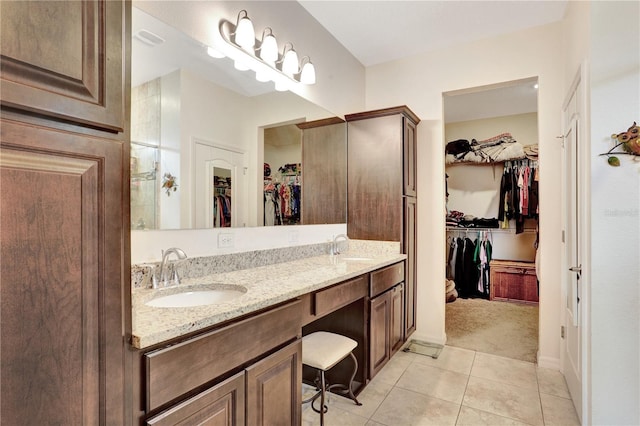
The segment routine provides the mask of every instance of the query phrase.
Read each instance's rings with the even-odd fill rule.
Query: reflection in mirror
[[[301,189],[302,185],[302,131],[296,125],[291,124],[282,126],[271,127],[264,130],[264,225],[291,225],[300,224]]]
[[[204,44],[185,35],[182,31],[156,19],[138,8],[132,7],[132,144],[131,229],[184,229],[222,227],[262,226],[271,222],[265,220],[264,163],[269,163],[274,173],[288,164],[300,164],[293,180],[281,173],[273,176],[281,184],[298,184],[298,188],[292,187],[301,205],[290,203],[287,208],[288,217],[279,223],[345,223],[347,210],[339,204],[347,201],[325,199],[326,204],[334,204],[339,215],[334,221],[303,221],[300,214],[304,207],[301,193],[314,191],[304,187],[304,163],[301,157],[302,148],[298,145],[298,158],[273,159],[271,133],[277,133],[279,128],[294,128],[296,124],[333,117],[331,113],[290,92],[275,92],[272,84],[258,83],[251,73],[236,71],[230,59],[215,59],[208,56]],[[161,178],[168,173],[175,177],[176,191],[164,192]],[[330,144],[335,154],[346,160],[346,131],[339,144]],[[154,151],[155,159],[149,162],[138,152],[137,145]],[[161,42],[157,44],[149,44],[144,32],[155,34]],[[217,188],[223,179],[230,179],[231,188]],[[302,141],[305,130],[296,127],[298,144]],[[338,185],[346,188],[346,179]]]

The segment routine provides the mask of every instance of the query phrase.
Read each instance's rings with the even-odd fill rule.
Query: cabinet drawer
[[[315,307],[314,312],[317,317],[322,316],[333,311],[349,304],[359,299],[366,297],[367,289],[367,276],[364,275],[355,279],[347,281],[317,292],[314,296]]]
[[[404,281],[404,262],[399,262],[371,273],[370,288],[370,295],[372,298],[397,284]]]
[[[245,423],[244,415],[245,411],[245,373],[241,372],[211,388],[146,421],[146,426],[170,426],[178,424],[214,424],[241,425]]]
[[[198,387],[294,338],[301,335],[301,301],[296,301],[237,322],[216,330],[175,345],[145,354],[144,359],[146,379],[146,410],[150,411]]]

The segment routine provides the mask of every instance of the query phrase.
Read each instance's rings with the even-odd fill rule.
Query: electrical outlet
[[[296,243],[298,242],[299,234],[297,230],[290,230],[288,236],[289,243]]]
[[[218,235],[218,248],[233,248],[234,246],[234,234],[232,233],[221,233],[219,234]]]

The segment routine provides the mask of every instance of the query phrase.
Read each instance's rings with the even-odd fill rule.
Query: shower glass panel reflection
[[[159,150],[156,146],[135,142],[131,142],[131,157],[130,161],[131,173],[131,182],[130,186],[131,196],[131,229],[143,230],[146,229],[157,229],[158,217],[157,206],[158,202],[157,197],[159,190],[157,176],[157,172],[159,157]]]

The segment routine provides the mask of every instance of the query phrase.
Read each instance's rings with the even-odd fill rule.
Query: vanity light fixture
[[[302,65],[302,69],[300,75],[300,82],[308,85],[312,85],[316,83],[316,79],[315,68],[311,62],[309,56],[304,56],[301,61]],[[306,58],[306,63],[305,61]]]
[[[219,27],[220,34],[224,43],[215,47],[217,48],[208,47],[207,51],[211,57],[222,57],[226,56],[233,60],[235,68],[239,70],[251,70],[255,72],[257,80],[263,82],[274,81],[276,90],[281,91],[289,90],[292,84],[297,84],[301,83],[307,85],[316,84],[315,69],[308,56],[303,57],[302,63],[299,63],[297,54],[290,42],[285,43],[282,54],[279,53],[277,41],[270,26],[264,29],[262,35],[262,40],[258,42],[255,38],[255,32],[246,10],[240,10],[235,26],[227,20],[221,20]]]
[[[258,50],[260,50],[260,58],[264,61],[273,66],[278,59],[278,48],[276,39],[272,32],[271,28],[267,27],[263,32],[262,41]],[[269,34],[266,34],[268,30]]]
[[[294,75],[299,73],[298,62],[298,57],[291,43],[286,43],[283,49],[282,59],[281,64],[281,71],[292,79]],[[289,49],[286,48],[290,45]]]
[[[234,34],[235,35],[234,39],[236,44],[241,47],[245,50],[252,53],[255,45],[255,33],[253,25],[249,18],[246,10],[241,10],[238,15],[236,27]],[[240,16],[244,13],[243,17]]]

